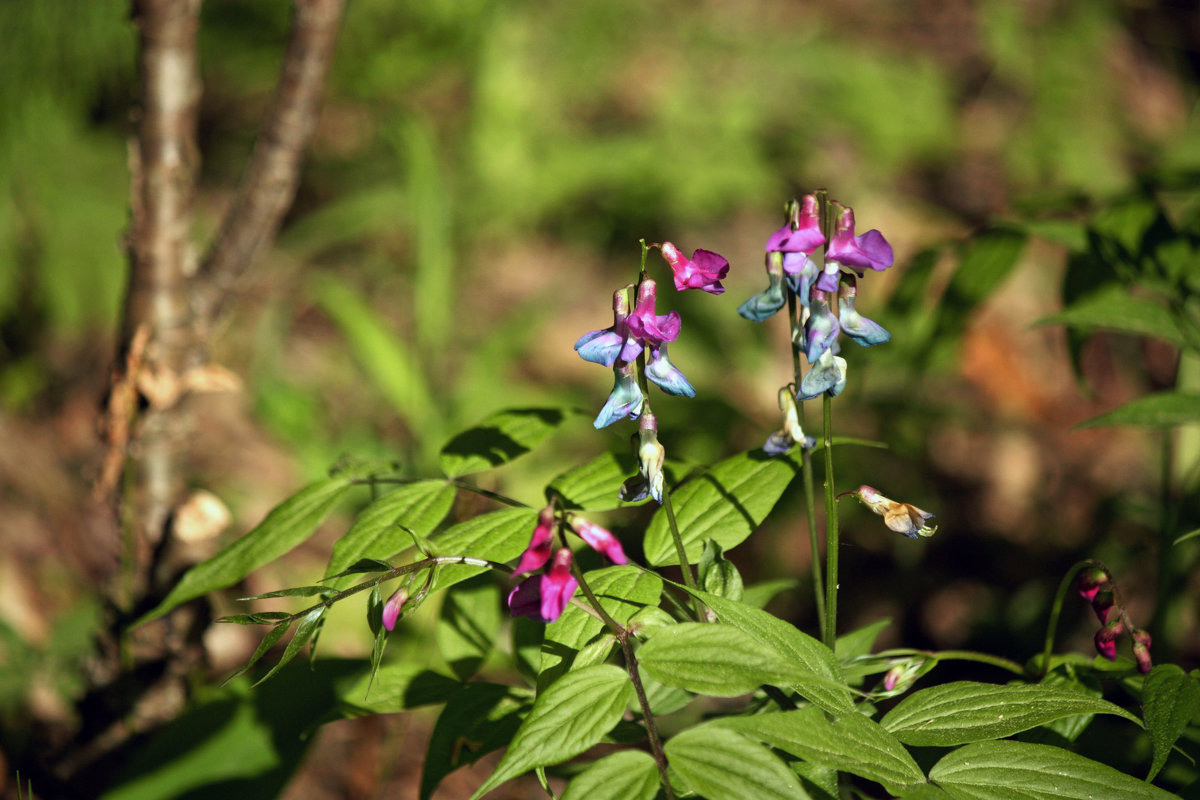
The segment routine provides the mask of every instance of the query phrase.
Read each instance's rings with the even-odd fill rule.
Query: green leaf
[[[1146,298],[1131,295],[1126,287],[1116,284],[1092,293],[1059,312],[1037,321],[1035,325],[1059,324],[1086,330],[1101,330],[1160,339],[1181,348],[1186,340],[1174,320],[1162,304]]]
[[[559,408],[527,408],[502,411],[491,415],[476,426],[458,434],[443,446],[440,456],[440,466],[448,477],[456,477],[500,466],[528,452],[546,439],[564,423],[576,415],[574,412]]]
[[[1153,761],[1146,780],[1152,780],[1165,763],[1175,742],[1200,709],[1200,680],[1186,673],[1175,664],[1163,664],[1154,667],[1144,680],[1142,705],[1146,726],[1153,745]]]
[[[738,602],[727,600],[705,592],[687,590],[703,601],[722,621],[747,633],[805,671],[815,678],[790,686],[805,697],[828,711],[838,714],[853,710],[852,696],[845,682],[839,665],[833,653],[819,641],[800,631],[792,625],[766,612]]]
[[[312,586],[303,586],[280,590],[273,591],[248,597],[237,598],[237,602],[242,602],[283,597],[309,597],[327,593],[332,593],[333,590],[327,586],[314,585]]]
[[[1200,536],[1200,527],[1176,538],[1172,544],[1177,545],[1183,542]]]
[[[782,578],[764,581],[745,587],[741,601],[745,604],[760,609],[764,608],[775,596],[785,591],[798,588],[801,583],[795,578]]]
[[[504,562],[517,558],[528,544],[536,523],[537,509],[504,509],[474,517],[451,527],[432,540],[442,556],[467,556],[499,562]],[[485,567],[465,565],[448,565],[440,568],[437,581],[437,588],[446,588],[484,571]]]
[[[245,665],[227,679],[227,682],[245,673],[279,642],[290,628],[290,623],[284,624],[276,624],[274,628],[266,633]]]
[[[520,725],[522,711],[528,703],[512,687],[488,683],[472,683],[464,686],[449,699],[430,735],[422,772],[419,794],[420,800],[428,800],[444,777],[461,766],[475,763],[479,758],[508,744]]]
[[[558,476],[547,486],[547,497],[554,495],[561,499],[561,507],[570,510],[603,511],[641,504],[645,500],[627,504],[618,499],[618,491],[625,478],[637,472],[633,456],[605,453]]]
[[[1169,800],[1175,796],[1106,765],[1053,746],[1015,741],[988,741],[967,745],[946,755],[930,770],[930,779],[956,800],[1095,800],[1099,798],[1119,798],[1123,800]]]
[[[807,800],[810,796],[802,787],[799,778],[770,750],[733,731],[704,726],[683,731],[665,743],[665,751],[672,771],[682,777],[688,788],[710,800]]]
[[[627,674],[618,667],[602,664],[567,673],[539,696],[493,774],[472,796],[472,800],[479,798],[499,785],[532,769],[559,763],[580,754],[598,742],[619,722],[631,695],[632,687]]]
[[[345,281],[325,273],[315,273],[310,280],[310,290],[317,305],[331,318],[346,339],[352,353],[363,369],[411,430],[420,432],[419,440],[436,439],[440,415],[417,355],[389,326],[371,306]]]
[[[393,567],[389,562],[376,559],[360,559],[342,571],[325,579],[329,580],[355,574],[363,574],[385,572],[390,571]]]
[[[227,616],[218,618],[215,622],[224,623],[230,623],[242,625],[272,625],[282,620],[288,619],[291,615],[287,612],[265,611],[249,614],[244,614]]]
[[[744,541],[771,511],[788,485],[801,468],[791,457],[768,457],[757,449],[725,459],[671,492],[671,498],[688,559],[693,562],[700,557],[705,540],[711,538],[727,551]],[[678,563],[665,509],[660,507],[652,519],[645,538],[645,556],[650,565],[661,566]]]
[[[862,656],[869,655],[876,639],[880,633],[890,625],[892,621],[890,618],[884,618],[837,637],[835,645],[835,652],[839,660],[843,662]]]
[[[563,794],[561,800],[654,800],[660,784],[659,774],[653,757],[643,751],[626,750],[613,753],[598,760],[573,779]]]
[[[738,731],[799,758],[855,774],[881,784],[893,795],[908,786],[925,781],[925,775],[898,739],[872,720],[853,712],[832,720],[819,708],[809,707],[793,711],[723,718],[709,725]]]
[[[698,579],[704,590],[731,600],[740,601],[744,592],[743,580],[735,565],[724,557],[720,546],[712,538],[705,541],[703,552],[697,566]]]
[[[693,623],[688,622],[655,630],[638,654],[639,663],[648,674],[663,684],[717,697],[731,697],[753,692],[762,684],[789,684],[797,677],[790,664],[778,653],[732,625]]]
[[[320,630],[325,615],[329,607],[323,605],[314,608],[300,619],[295,632],[285,649],[279,661],[264,675],[254,685],[261,684],[273,676],[296,656],[309,642],[314,640]]]
[[[350,715],[394,713],[428,705],[444,703],[462,688],[462,684],[453,678],[410,662],[394,662],[382,665],[374,675],[369,667],[364,668],[340,687],[339,698],[344,710]]]
[[[349,470],[311,484],[272,510],[259,525],[212,557],[189,569],[160,604],[137,621],[134,627],[159,617],[188,601],[234,584],[256,569],[282,556],[311,536],[347,490],[368,470],[364,466],[364,472]]]
[[[493,647],[495,635],[501,623],[499,586],[492,575],[484,574],[459,584],[446,594],[435,630],[435,638],[442,656],[458,679],[466,681],[475,674]]]
[[[377,499],[359,513],[350,529],[335,543],[325,575],[327,579],[344,572],[353,565],[367,559],[376,560],[388,559],[411,545],[413,540],[396,522],[410,529],[419,536],[428,536],[450,511],[456,492],[452,486],[441,480],[430,480],[403,485]]]
[[[601,605],[610,616],[622,625],[644,607],[657,606],[662,592],[662,580],[655,574],[630,565],[622,565],[588,572],[585,577]],[[575,606],[568,606],[558,620],[546,626],[542,647],[540,671],[537,682],[539,690],[545,689],[571,668],[577,653],[600,636],[606,630],[604,623]]]
[[[996,229],[978,234],[962,247],[959,263],[942,298],[938,323],[938,335],[945,336],[955,333],[965,324],[971,311],[979,304],[1005,279],[1015,266],[1024,248],[1026,237],[1022,232],[1008,229]]]
[[[1076,429],[1118,425],[1135,425],[1164,428],[1200,422],[1200,393],[1166,391],[1138,398],[1114,410],[1075,425]]]
[[[1067,716],[1104,713],[1120,716],[1140,724],[1136,717],[1112,703],[1077,692],[1034,685],[995,685],[963,681],[940,685],[919,691],[905,698],[881,720],[883,728],[894,734],[905,744],[923,746],[950,746],[1009,736]]]

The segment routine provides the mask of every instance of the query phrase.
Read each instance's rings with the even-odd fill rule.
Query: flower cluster
[[[517,576],[540,570],[549,563],[550,567],[543,572],[527,577],[513,588],[506,600],[512,616],[524,616],[547,624],[559,618],[579,585],[572,571],[573,555],[571,549],[564,544],[556,549],[553,545],[556,530],[562,526],[552,504],[542,509],[528,546],[522,554],[513,575]],[[591,547],[617,565],[627,564],[627,559],[619,542],[612,533],[602,527],[572,514],[569,519],[570,528]]]
[[[1099,565],[1093,565],[1080,573],[1077,582],[1077,588],[1081,596],[1090,602],[1101,626],[1094,635],[1094,642],[1098,653],[1109,661],[1117,659],[1116,640],[1121,633],[1128,631],[1132,642],[1131,649],[1140,672],[1147,673],[1153,668],[1149,650],[1152,642],[1149,633],[1133,626],[1125,608],[1117,603],[1115,586],[1108,571]]]
[[[738,314],[753,321],[763,321],[785,306],[785,285],[799,303],[799,319],[795,321],[794,345],[804,354],[811,367],[796,390],[796,401],[811,399],[826,393],[836,397],[846,385],[846,360],[840,357],[839,335],[843,334],[864,348],[889,341],[890,333],[856,311],[857,281],[868,270],[881,271],[893,265],[892,248],[877,229],[856,236],[853,209],[830,203],[824,210],[833,229],[828,241],[823,230],[821,204],[815,194],[808,194],[799,203],[789,203],[788,222],[772,234],[765,245],[768,287],[739,306]],[[768,452],[780,452],[781,438],[768,443]],[[824,252],[819,262],[813,258],[824,245]],[[793,443],[806,441],[803,436],[792,436]],[[788,410],[784,409],[786,428]],[[840,209],[834,221],[835,207]]]

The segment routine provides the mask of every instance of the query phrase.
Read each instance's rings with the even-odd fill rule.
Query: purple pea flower
[[[827,392],[832,396],[837,396],[844,390],[847,379],[846,375],[847,363],[845,359],[839,356],[835,356],[831,348],[824,351],[810,370],[805,374],[796,397],[797,401],[813,399]]]
[[[626,320],[627,329],[646,346],[654,348],[665,342],[677,340],[681,326],[681,319],[678,312],[672,311],[665,315],[657,315],[655,307],[657,296],[656,282],[648,278],[643,280],[638,290],[638,299],[633,312]]]
[[[859,236],[854,235],[855,222],[853,209],[844,207],[825,255],[825,267],[817,282],[817,287],[831,293],[837,291],[839,266],[846,266],[860,273],[865,269],[881,271],[891,266],[894,260],[892,248],[879,231],[871,230]]]
[[[819,273],[817,265],[808,255],[801,253],[785,253],[783,257],[783,268],[788,284],[796,294],[801,305],[807,308],[810,304],[810,294],[812,286]]]
[[[751,321],[760,322],[775,314],[785,303],[782,283],[784,270],[783,264],[784,256],[779,252],[769,252],[766,257],[766,269],[769,281],[767,289],[753,296],[743,303],[736,311],[739,315]]]
[[[514,576],[541,569],[550,558],[552,546],[552,537],[555,520],[553,505],[549,505],[539,512],[538,521],[529,543],[513,573]]]
[[[667,346],[665,342],[651,350],[651,356],[646,365],[646,377],[668,394],[679,396],[694,397],[697,392],[678,369],[672,365],[667,356]]]
[[[891,334],[881,326],[860,314],[855,308],[857,289],[855,275],[843,275],[838,291],[839,307],[839,319],[841,330],[852,340],[861,346],[868,347],[888,342],[891,338]]]
[[[766,244],[765,251],[810,255],[825,243],[825,236],[821,233],[817,200],[814,194],[808,194],[803,197],[799,208],[791,203],[792,211],[797,216],[771,235]]]
[[[817,288],[813,288],[810,309],[810,314],[804,325],[807,361],[811,364],[815,364],[823,354],[833,346],[840,331],[840,323],[831,310],[827,293],[819,288],[819,283]]]
[[[610,531],[592,522],[576,516],[571,519],[571,525],[575,532],[594,550],[600,553],[615,564],[622,565],[628,563],[621,544]]]
[[[573,557],[570,549],[564,547],[555,552],[548,572],[526,578],[511,591],[507,601],[512,616],[524,616],[546,624],[552,622],[560,616],[573,595],[578,584],[571,571]]]
[[[614,387],[593,424],[596,429],[600,429],[626,417],[636,419],[641,415],[644,398],[636,380],[634,365],[619,360],[614,367]]]
[[[661,246],[661,253],[672,270],[676,290],[698,289],[717,295],[722,294],[725,290],[720,282],[728,273],[730,266],[728,261],[722,256],[714,252],[702,249],[695,250],[690,260],[684,256],[672,242],[664,242]]]
[[[617,361],[633,362],[642,351],[642,345],[633,337],[626,323],[630,313],[628,297],[628,289],[632,288],[632,284],[615,292],[613,296],[614,323],[609,329],[589,331],[578,339],[573,347],[584,360],[610,367]]]

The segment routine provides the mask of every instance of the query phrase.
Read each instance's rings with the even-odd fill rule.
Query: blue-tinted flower
[[[638,434],[633,438],[637,448],[639,474],[627,479],[621,486],[618,496],[622,501],[633,502],[644,499],[649,496],[661,504],[663,495],[664,483],[663,466],[665,462],[665,450],[657,438],[657,421],[655,415],[647,413],[640,420]]]
[[[573,347],[584,360],[610,367],[618,360],[629,362],[634,361],[642,351],[642,345],[630,332],[627,322],[630,311],[628,293],[632,284],[614,293],[613,300],[614,323],[609,329],[589,331],[578,339]]]
[[[641,414],[644,398],[636,380],[634,365],[619,360],[614,367],[614,387],[594,422],[594,427],[598,429],[603,428],[625,418],[636,418]]]
[[[888,342],[891,338],[891,334],[881,326],[858,313],[855,307],[857,290],[855,275],[843,275],[838,291],[839,307],[839,321],[842,332],[858,344],[867,347]]]
[[[668,394],[679,396],[694,397],[697,392],[678,369],[672,365],[667,356],[667,344],[664,343],[651,350],[651,356],[646,365],[646,377]]]
[[[762,450],[771,455],[780,455],[789,451],[796,444],[800,442],[802,449],[812,449],[815,445],[816,441],[813,437],[805,435],[801,429],[796,401],[789,387],[782,387],[779,392],[778,398],[780,409],[783,414],[783,424],[781,429],[770,434]]]
[[[853,209],[844,207],[825,255],[825,267],[817,281],[817,287],[831,293],[837,291],[839,266],[851,268],[860,273],[865,269],[880,271],[892,266],[894,258],[892,248],[879,231],[871,230],[860,236],[854,236],[855,221]]]
[[[840,324],[830,308],[828,295],[818,288],[814,288],[808,317],[804,325],[806,349],[806,357],[810,364],[815,364],[824,353],[834,345],[840,330]]]
[[[785,303],[782,283],[783,279],[783,254],[779,252],[771,252],[766,255],[766,266],[769,282],[767,289],[762,292],[751,297],[740,306],[737,311],[740,316],[752,321],[761,322],[777,312]]]
[[[550,569],[545,573],[529,577],[516,586],[508,595],[508,605],[512,616],[524,616],[545,623],[552,622],[560,617],[579,584],[571,573],[572,555],[570,548],[559,548],[554,555]]]
[[[664,242],[661,246],[661,253],[672,270],[676,290],[699,289],[717,295],[722,294],[725,290],[720,282],[727,274],[730,268],[729,263],[723,256],[711,251],[700,249],[695,250],[690,259],[684,256],[672,242]]]
[[[797,296],[802,306],[810,306],[810,294],[812,286],[819,273],[817,265],[808,255],[801,253],[785,253],[783,257],[783,269],[789,286]]]
[[[681,319],[678,312],[672,311],[665,315],[656,315],[656,282],[646,277],[639,286],[636,307],[626,320],[627,330],[645,346],[655,348],[666,342],[674,341],[678,337],[681,326]]]
[[[812,399],[826,392],[832,396],[836,396],[842,392],[846,384],[846,372],[847,364],[844,358],[834,355],[832,348],[824,351],[802,380],[797,396],[798,401]]]

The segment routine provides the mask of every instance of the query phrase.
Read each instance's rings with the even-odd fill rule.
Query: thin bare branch
[[[302,157],[310,142],[317,122],[320,96],[333,54],[339,24],[344,11],[344,0],[294,0],[293,26],[277,90],[236,195],[210,250],[196,277],[200,319],[207,324],[215,323],[232,289],[259,251],[274,238],[280,223],[295,196]]]

